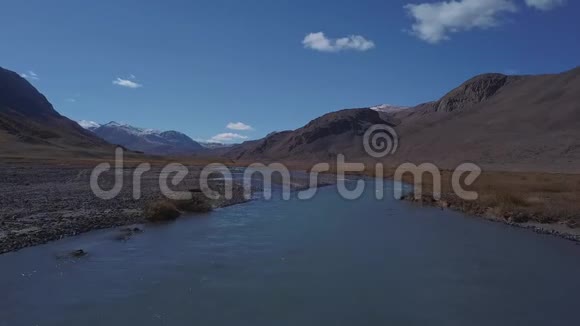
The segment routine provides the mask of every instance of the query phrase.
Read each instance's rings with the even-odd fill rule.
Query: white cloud
[[[235,133],[221,133],[214,136],[207,141],[210,142],[219,142],[217,143],[232,142],[238,140],[244,140],[248,138],[249,137],[245,136]]]
[[[118,86],[130,88],[134,89],[142,87],[143,85],[138,83],[135,81],[135,77],[134,75],[130,75],[129,79],[117,78],[111,82],[115,85],[119,85]]]
[[[567,0],[525,0],[526,4],[530,7],[536,8],[536,9],[545,11],[553,9],[559,6],[561,6],[565,5],[566,1]]]
[[[362,36],[358,35],[349,35],[351,36],[335,39],[327,38],[323,32],[318,32],[306,35],[302,42],[305,48],[311,49],[323,52],[337,52],[345,50],[367,51],[374,48],[375,46],[374,42],[366,39]]]
[[[72,103],[76,103],[80,97],[80,94],[76,93],[78,94],[73,94],[73,95],[69,97],[64,99],[65,102]]]
[[[507,13],[516,12],[517,8],[512,0],[453,0],[433,3],[408,4],[404,7],[410,15],[415,21],[412,27],[412,33],[424,41],[434,44],[449,39],[449,34],[478,28],[485,29],[499,25],[500,14]]]
[[[231,122],[227,124],[226,128],[228,129],[240,131],[250,131],[254,129],[251,126],[241,122]]]
[[[39,80],[39,78],[37,74],[33,71],[29,71],[26,73],[22,73],[19,75],[23,78],[25,78],[31,80]]]

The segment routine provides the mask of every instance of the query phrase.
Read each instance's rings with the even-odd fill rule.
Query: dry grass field
[[[450,205],[459,210],[469,213],[494,218],[503,219],[507,222],[516,223],[562,224],[571,229],[580,228],[580,175],[524,172],[503,172],[491,171],[483,172],[477,180],[471,185],[467,186],[462,182],[464,189],[478,193],[478,198],[474,200],[465,200],[458,197],[451,185],[451,172],[445,170],[441,175],[441,202],[437,204],[446,206]],[[433,179],[427,173],[421,183],[423,193],[430,197],[434,190]],[[404,175],[404,181],[414,183],[413,177],[411,173]]]

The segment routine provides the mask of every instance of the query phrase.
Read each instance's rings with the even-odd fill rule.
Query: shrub
[[[192,199],[188,200],[176,200],[172,201],[173,205],[179,210],[185,212],[196,213],[200,213],[212,211],[212,207],[208,200],[204,197],[194,195]]]
[[[166,200],[159,200],[154,202],[153,202],[148,205],[145,210],[145,215],[148,220],[154,222],[166,221],[170,220],[174,220],[180,216],[180,212],[179,211],[174,204]]]

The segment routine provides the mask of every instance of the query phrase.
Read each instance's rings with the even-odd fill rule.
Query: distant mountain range
[[[80,121],[81,126],[56,112],[48,100],[27,81],[14,72],[0,68],[0,157],[37,157],[52,158],[69,156],[80,157],[97,157],[104,153],[112,153],[114,148],[111,144],[118,144],[132,150],[149,154],[168,155],[199,155],[218,156],[241,161],[287,161],[304,162],[331,161],[339,154],[345,154],[349,161],[362,161],[371,159],[363,147],[363,135],[371,125],[386,124],[395,129],[400,142],[397,153],[381,159],[388,164],[433,162],[444,168],[453,168],[463,162],[474,162],[493,170],[526,170],[560,172],[580,172],[580,68],[557,74],[529,76],[508,76],[500,74],[486,74],[474,77],[451,91],[438,100],[407,108],[383,104],[365,108],[343,110],[326,114],[297,129],[272,133],[262,139],[249,141],[233,146],[211,143],[200,143],[177,131],[156,131],[113,122],[102,125],[87,121]]]
[[[433,162],[444,168],[454,168],[460,163],[471,161],[494,170],[580,171],[580,67],[560,74],[529,76],[508,76],[500,74],[486,74],[474,77],[448,93],[440,99],[408,108],[384,105],[367,108],[344,110],[327,114],[298,129],[271,134],[261,140],[249,141],[233,147],[224,154],[233,159],[247,161],[261,160],[276,161],[330,161],[338,154],[345,154],[348,159],[357,161],[371,159],[362,146],[362,136],[367,127],[374,124],[385,124],[394,128],[399,138],[399,148],[395,155],[386,156],[383,160],[394,165],[408,161],[416,163]]]
[[[127,124],[123,124],[112,121],[106,124],[101,125],[95,122],[83,120],[78,122],[80,126],[90,131],[99,137],[112,144],[120,145],[128,149],[154,155],[185,155],[194,153],[203,150],[205,147],[184,134],[176,131],[162,131],[151,129],[146,129],[132,126]]]
[[[202,146],[207,149],[220,149],[229,148],[234,146],[237,144],[227,144],[216,142],[210,142],[198,141],[198,143]]]
[[[77,123],[82,127],[90,131],[110,143],[120,145],[132,150],[138,151],[149,154],[160,155],[185,155],[194,153],[199,154],[207,150],[220,149],[231,147],[233,145],[214,142],[209,142],[195,141],[188,136],[180,132],[174,131],[163,131],[141,128],[113,121],[102,125],[93,121],[81,120]]]

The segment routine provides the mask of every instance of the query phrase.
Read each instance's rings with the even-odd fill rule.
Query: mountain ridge
[[[497,170],[520,169],[543,171],[580,171],[580,94],[580,66],[562,73],[538,75],[510,76],[499,74],[482,74],[469,79],[436,100],[407,108],[388,105],[342,110],[326,114],[297,129],[272,133],[263,138],[228,147],[206,148],[180,132],[139,128],[114,122],[103,125],[88,121],[80,121],[88,130],[58,113],[46,98],[34,86],[14,72],[0,68],[0,155],[11,156],[41,152],[46,156],[68,153],[91,155],[95,152],[112,152],[112,142],[132,150],[161,155],[216,154],[238,161],[329,161],[342,154],[353,160],[369,160],[362,143],[365,130],[376,124],[386,124],[394,128],[400,140],[399,151],[381,160],[388,164],[433,162],[445,168],[452,168],[462,162],[471,161]],[[118,141],[123,137],[130,137],[128,141]]]
[[[101,125],[95,122],[82,120],[77,123],[83,125],[94,134],[110,143],[120,145],[128,149],[154,155],[188,155],[203,150],[204,147],[183,133],[174,130],[162,131],[154,129],[149,129],[137,127],[128,124],[120,123],[114,121]]]
[[[519,169],[543,171],[580,171],[580,101],[580,67],[556,74],[512,76],[500,74],[482,74],[469,79],[437,100],[402,109],[386,105],[383,111],[380,106],[358,109],[377,113],[381,121],[367,116],[360,120],[366,124],[381,123],[392,126],[397,133],[400,143],[399,150],[393,155],[383,158],[383,162],[394,165],[409,161],[418,164],[425,162],[434,162],[442,167],[451,169],[463,162],[470,161],[495,170],[510,170]],[[230,158],[245,161],[257,160],[326,161],[331,160],[339,153],[347,155],[347,159],[363,161],[371,159],[363,149],[361,136],[348,130],[337,134],[333,142],[327,139],[320,147],[305,145],[318,142],[312,139],[303,143],[290,141],[302,138],[305,130],[313,126],[323,117],[315,119],[303,127],[235,146],[225,154]],[[323,115],[327,121],[335,119],[348,121],[348,117],[341,116],[343,110]],[[323,129],[329,126],[317,125]]]
[[[109,150],[110,145],[101,139],[86,131],[73,121],[57,112],[47,98],[30,83],[15,72],[0,67],[0,155],[6,156],[35,155],[51,154],[43,152],[58,150],[69,153],[82,153],[87,154],[95,151],[100,152]]]

